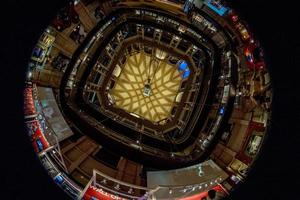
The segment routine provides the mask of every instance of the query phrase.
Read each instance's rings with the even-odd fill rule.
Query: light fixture
[[[74,6],[77,5],[80,1],[81,0],[74,0]]]
[[[32,72],[30,70],[28,73],[28,78],[29,80],[32,76]]]
[[[118,183],[114,188],[117,190],[121,189],[120,188],[120,185]]]

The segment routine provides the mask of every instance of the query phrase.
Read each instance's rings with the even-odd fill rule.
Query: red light
[[[238,20],[238,16],[236,15],[234,15],[231,17],[233,22],[237,22]]]

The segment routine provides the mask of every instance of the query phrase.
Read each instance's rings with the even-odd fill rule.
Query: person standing
[[[211,200],[222,200],[225,196],[221,193],[220,193],[213,189],[212,189],[208,191],[208,199]]]

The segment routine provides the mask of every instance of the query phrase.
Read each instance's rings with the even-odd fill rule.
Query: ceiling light
[[[114,188],[117,190],[121,189],[120,188],[120,185],[118,183]]]

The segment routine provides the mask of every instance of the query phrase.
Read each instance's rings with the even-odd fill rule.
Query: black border
[[[299,127],[296,127],[299,118],[299,96],[297,92],[300,85],[296,82],[300,64],[300,41],[297,30],[299,19],[296,2],[275,1],[269,0],[244,0],[238,1],[228,0],[244,17],[256,34],[265,50],[274,88],[274,94],[271,125],[268,135],[268,139],[264,145],[262,153],[257,160],[246,181],[232,195],[230,199],[245,200],[249,199],[262,200],[276,200],[295,199],[299,198],[298,192],[300,164],[300,155],[299,151],[300,141]],[[50,179],[40,164],[31,146],[23,125],[22,100],[22,93],[25,71],[31,51],[42,31],[50,21],[54,14],[65,1],[59,0],[44,1],[34,0],[8,0],[2,2],[1,23],[1,76],[2,86],[1,141],[1,179],[0,199],[28,199],[32,200],[39,199],[69,199]]]

